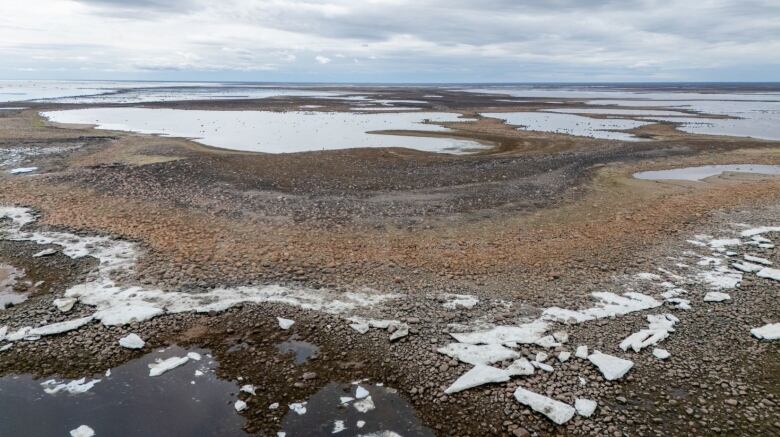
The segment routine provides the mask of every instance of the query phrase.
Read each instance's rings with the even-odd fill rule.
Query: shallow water
[[[548,112],[511,112],[507,113],[482,113],[483,116],[504,119],[511,125],[521,126],[526,130],[549,132],[603,139],[610,139],[628,141],[641,141],[642,139],[626,132],[615,132],[610,130],[624,130],[638,127],[649,123],[624,119],[598,119],[570,114],[563,114]]]
[[[294,338],[277,344],[277,350],[283,354],[293,354],[295,364],[301,364],[312,358],[317,356],[319,353],[319,347],[311,343],[303,341],[295,340]]]
[[[296,111],[286,112],[252,111],[217,111],[133,108],[93,108],[42,113],[51,120],[64,123],[94,124],[103,129],[122,130],[189,138],[210,146],[237,150],[270,153],[284,153],[364,147],[401,147],[434,152],[460,153],[485,146],[473,141],[444,138],[422,137],[379,134],[370,132],[384,130],[414,130],[436,132],[448,132],[447,128],[434,124],[425,124],[425,120],[436,122],[465,121],[453,113],[430,112],[410,113],[356,113]]]
[[[67,436],[69,431],[83,424],[94,429],[97,436],[128,437],[167,436],[243,436],[243,418],[237,414],[232,405],[236,398],[230,394],[238,391],[236,384],[218,379],[213,372],[217,364],[207,356],[205,351],[196,350],[203,356],[199,362],[193,360],[160,376],[150,378],[148,364],[159,358],[186,355],[190,350],[172,346],[163,352],[156,351],[111,370],[111,375],[86,375],[89,382],[92,378],[102,380],[85,393],[71,394],[64,391],[54,394],[46,394],[41,383],[53,378],[35,379],[28,375],[10,375],[0,378],[0,436]],[[203,376],[193,376],[196,369],[203,372]]]
[[[369,392],[369,396],[375,408],[365,412],[358,411],[355,404],[369,398],[355,400],[344,403],[341,402],[341,397],[351,397],[355,399],[358,385],[330,383],[312,396],[306,402],[306,413],[301,415],[292,410],[287,413],[283,420],[282,429],[289,437],[306,436],[331,436],[336,428],[336,421],[343,421],[344,430],[337,433],[339,437],[366,435],[388,431],[405,437],[426,436],[434,436],[432,430],[422,425],[411,405],[392,389],[365,383],[359,385]],[[365,421],[364,425],[359,429],[357,421]]]
[[[13,288],[16,283],[19,276],[21,276],[21,272],[12,266],[4,264],[0,264],[0,309],[4,309],[9,305],[13,304],[14,305],[21,303],[27,300],[27,295],[13,291]]]
[[[559,109],[545,109],[544,112],[579,114],[619,115],[628,116],[684,116],[689,117],[692,115],[683,112],[675,111],[649,110],[616,109],[585,108],[563,108]]]
[[[731,164],[729,165],[712,165],[691,167],[654,171],[639,172],[634,174],[635,178],[646,180],[679,180],[698,181],[713,176],[719,175],[725,172],[729,172],[752,173],[770,175],[780,175],[780,165]]]

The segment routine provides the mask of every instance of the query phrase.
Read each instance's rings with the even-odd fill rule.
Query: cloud
[[[260,76],[246,75],[241,78],[306,79],[312,73],[307,60],[329,65],[327,73],[340,80],[489,81],[584,80],[712,80],[739,77],[774,79],[780,76],[780,2],[769,0],[708,0],[701,2],[680,0],[418,0],[196,0],[31,0],[0,3],[0,50],[5,70],[17,72],[24,68],[44,71],[122,75],[142,74],[146,71],[176,71],[179,79],[199,71],[222,72],[211,77],[257,71],[275,72]],[[349,62],[330,62],[337,58],[353,60]]]

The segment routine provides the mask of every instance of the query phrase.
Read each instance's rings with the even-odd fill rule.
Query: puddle
[[[780,165],[764,165],[742,164],[730,164],[728,165],[710,165],[655,171],[647,171],[635,173],[633,176],[638,179],[649,180],[676,180],[699,181],[709,177],[719,175],[725,172],[751,173],[767,175],[780,175]]]
[[[318,356],[319,352],[319,347],[311,343],[297,340],[293,338],[291,339],[280,343],[276,346],[280,353],[285,354],[293,354],[295,364],[301,364],[314,357]]]
[[[610,139],[626,141],[641,141],[644,140],[626,132],[616,132],[612,130],[623,130],[632,129],[649,123],[624,119],[596,119],[584,116],[546,112],[511,112],[509,113],[482,113],[483,116],[506,120],[509,125],[521,126],[525,130],[549,132],[603,139]]]
[[[15,305],[23,302],[28,299],[26,294],[14,292],[13,288],[19,277],[23,276],[22,272],[11,266],[4,264],[0,264],[0,309],[4,309],[11,305]]]
[[[283,112],[255,111],[216,111],[137,108],[94,108],[49,112],[41,114],[54,122],[84,124],[93,124],[103,129],[131,131],[195,139],[204,144],[221,148],[268,153],[285,153],[365,147],[401,147],[434,152],[462,153],[471,149],[482,149],[486,146],[474,141],[443,138],[380,134],[371,132],[386,130],[413,130],[435,132],[449,132],[447,128],[424,121],[439,122],[467,121],[459,118],[459,114],[435,112],[395,113],[354,113],[297,111]]]
[[[334,434],[340,437],[364,435],[400,436],[409,437],[434,435],[432,430],[422,425],[411,405],[392,389],[368,383],[357,384],[348,384],[330,383],[308,399],[305,405],[306,413],[301,415],[291,409],[283,419],[282,429],[288,437],[309,436],[332,436],[335,430],[344,429]],[[344,397],[357,398],[359,387],[368,391],[367,397],[341,402]],[[362,427],[358,427],[358,421],[362,422]]]
[[[218,379],[213,371],[217,364],[202,350],[187,350],[177,347],[170,347],[163,352],[157,351],[113,369],[108,377],[103,374],[87,376],[86,381],[101,379],[85,393],[71,394],[66,389],[50,395],[43,390],[56,384],[41,385],[47,380],[56,379],[57,383],[70,382],[60,378],[33,379],[30,375],[10,375],[0,378],[0,410],[3,418],[0,422],[0,436],[68,436],[69,431],[86,424],[95,430],[97,436],[127,437],[166,436],[243,436],[243,418],[236,413],[232,404],[236,398],[230,394],[238,391],[236,384]],[[157,377],[150,377],[148,364],[161,357],[184,356],[193,351],[201,354],[201,361],[192,360]],[[196,370],[203,372],[202,376],[194,376]]]

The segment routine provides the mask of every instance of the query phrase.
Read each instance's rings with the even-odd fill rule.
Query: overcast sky
[[[310,81],[443,82],[604,81],[780,81],[780,0],[307,0],[1,0],[0,5],[0,78]]]

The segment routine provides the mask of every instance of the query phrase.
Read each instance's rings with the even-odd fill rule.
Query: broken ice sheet
[[[473,308],[478,302],[478,298],[472,295],[456,294],[448,294],[450,293],[444,295],[444,297],[447,301],[441,305],[448,309],[455,309],[458,307],[462,307],[468,309]]]
[[[522,404],[528,406],[534,410],[544,415],[555,423],[561,425],[569,421],[575,415],[575,408],[569,405],[551,398],[544,396],[522,388],[518,388],[514,393],[515,399]]]
[[[102,380],[98,379],[93,379],[87,383],[86,378],[82,378],[77,380],[73,380],[67,383],[58,383],[55,379],[48,380],[40,384],[44,387],[44,393],[52,395],[62,392],[66,392],[70,394],[80,394],[85,393],[94,387],[98,383]]]
[[[458,343],[451,343],[446,346],[438,349],[437,351],[465,363],[476,365],[480,364],[484,365],[519,357],[519,354],[515,351],[498,344],[493,344],[477,345]]]
[[[595,350],[588,358],[599,370],[606,380],[610,381],[622,378],[634,365],[633,361],[627,360],[600,352]]]
[[[780,339],[780,323],[775,323],[771,324],[768,324],[761,327],[751,329],[750,333],[758,339],[771,340],[776,340]]]
[[[149,376],[159,376],[170,370],[185,364],[191,359],[187,356],[182,357],[178,357],[174,356],[163,360],[160,360],[155,363],[149,364]]]
[[[647,320],[649,324],[648,328],[644,329],[632,334],[622,341],[619,346],[624,352],[630,348],[635,352],[639,352],[644,348],[651,345],[655,345],[668,337],[671,333],[675,331],[674,326],[680,320],[671,314],[663,314],[661,315],[648,315]]]
[[[445,391],[446,394],[450,394],[455,393],[482,385],[490,383],[507,382],[510,378],[510,372],[490,366],[478,364],[461,376],[448,387]]]

